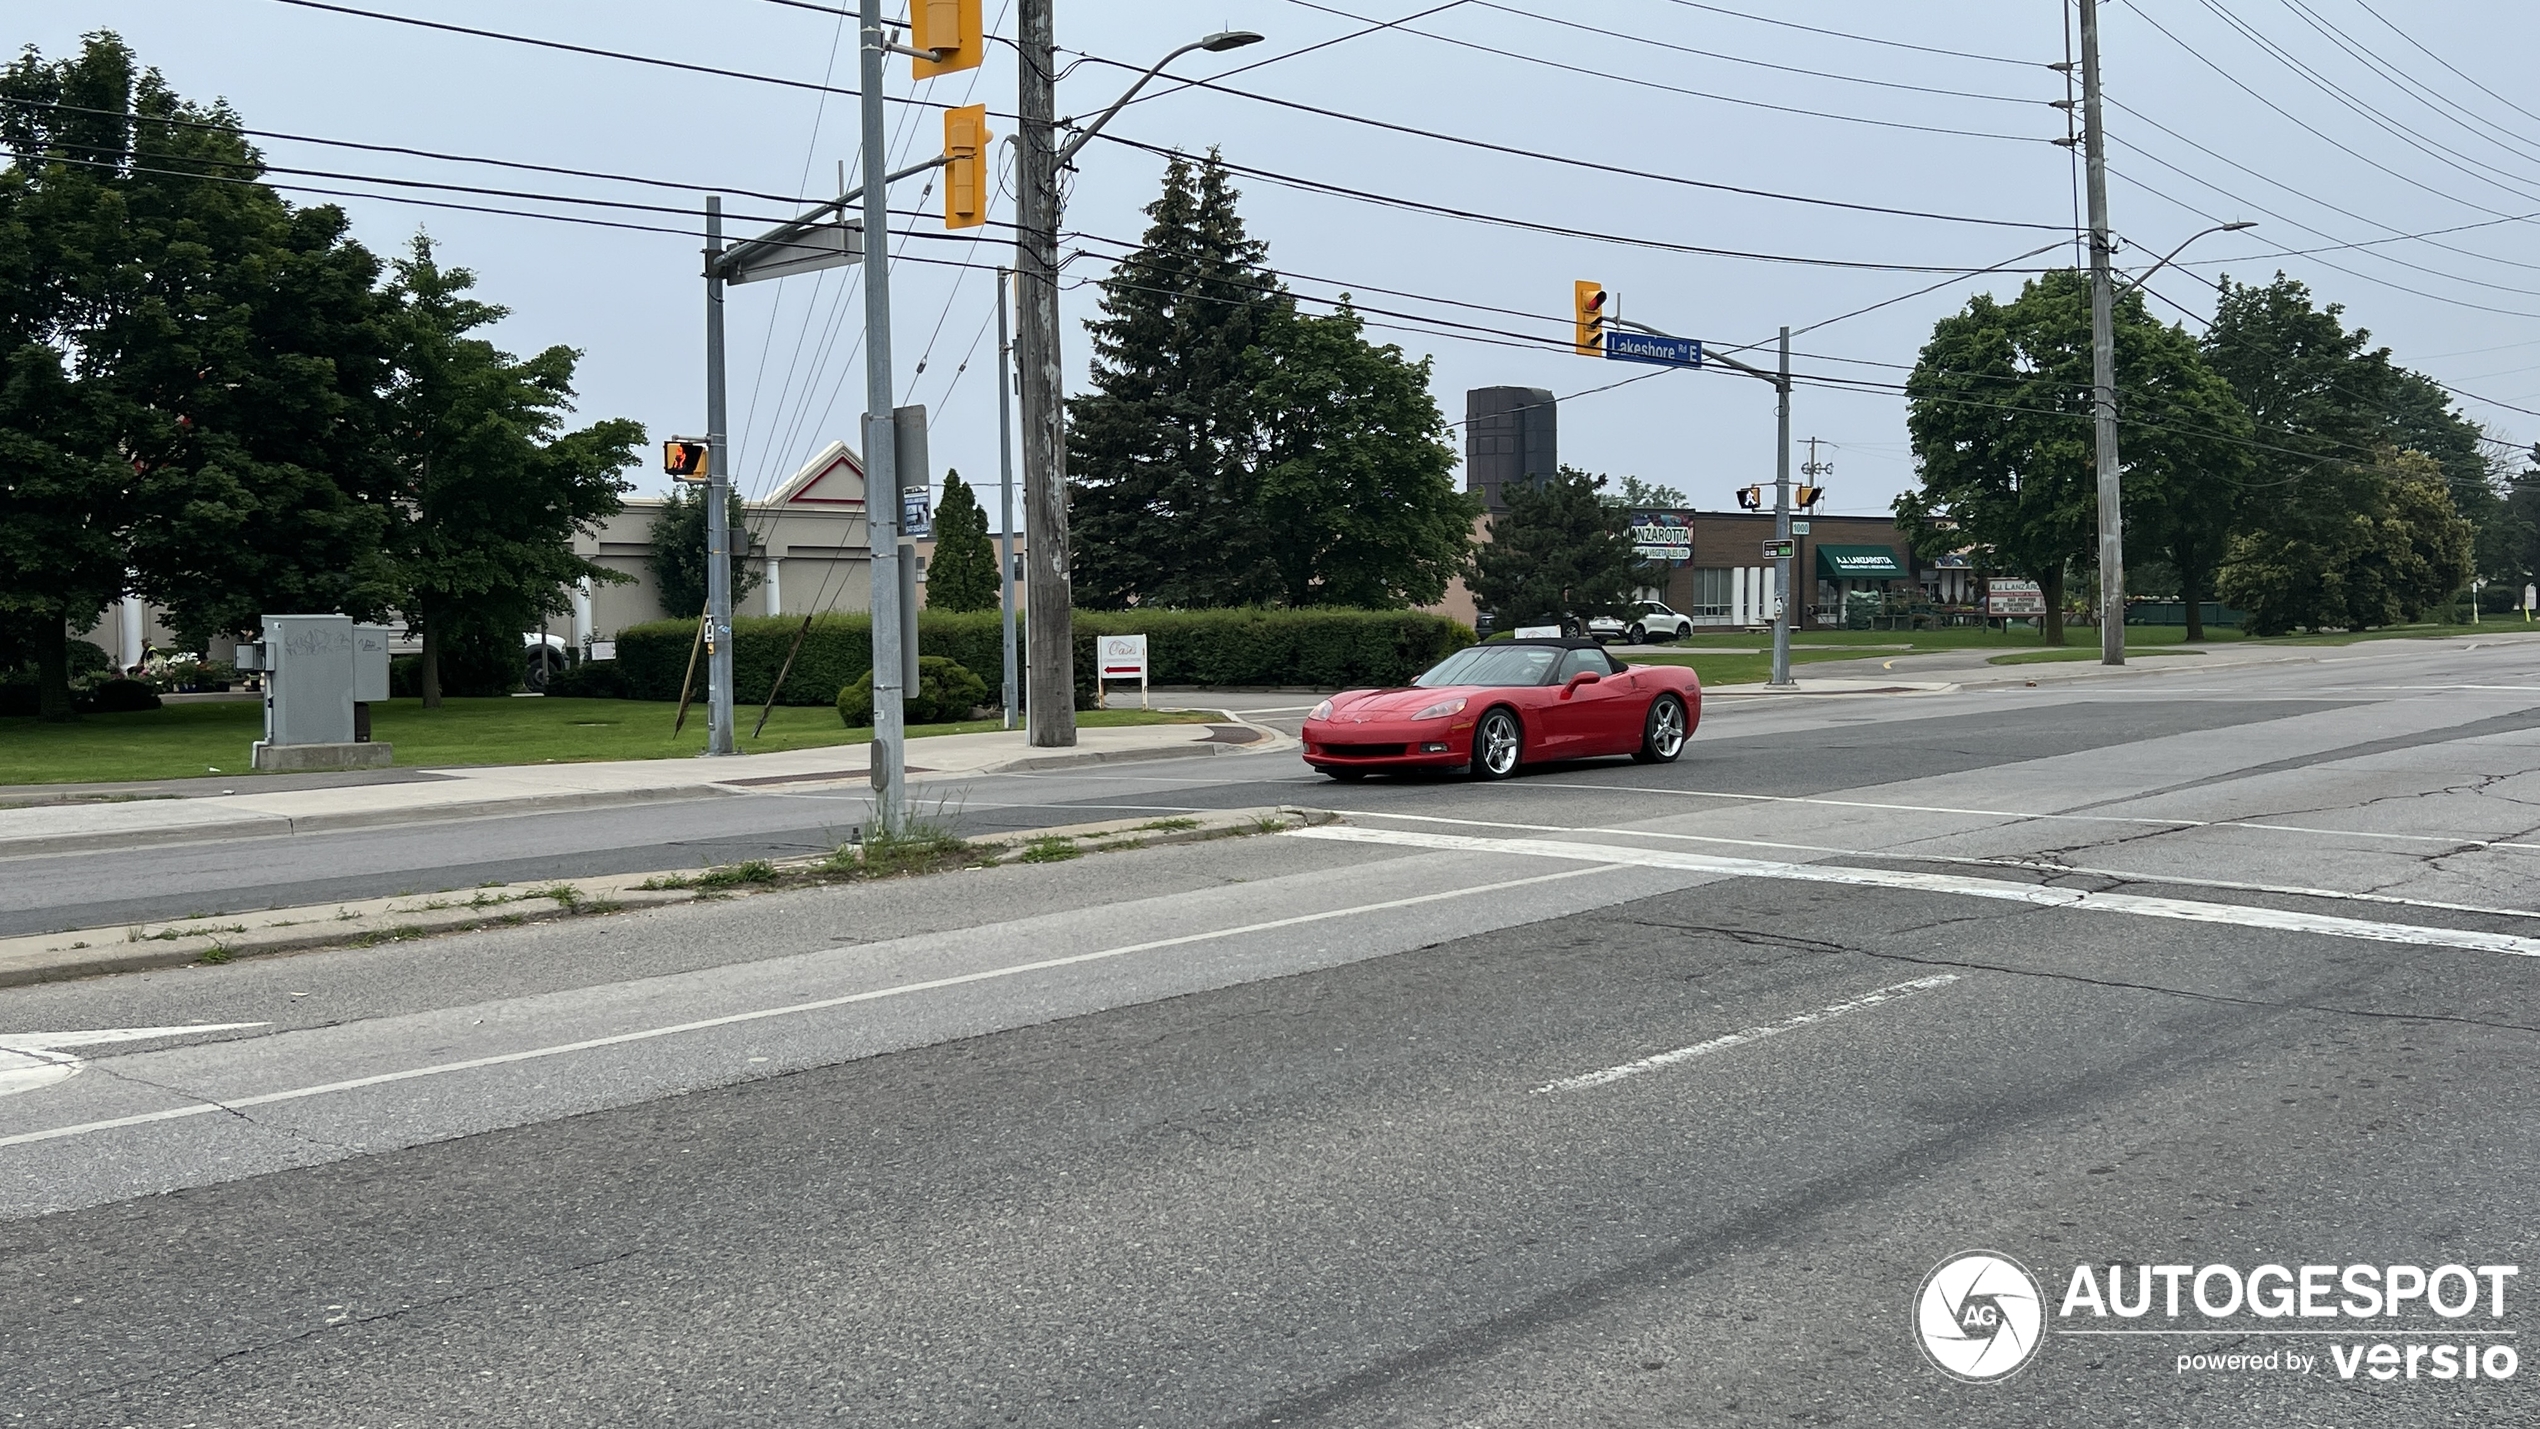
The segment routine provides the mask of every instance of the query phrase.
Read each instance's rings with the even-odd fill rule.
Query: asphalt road
[[[2533,1238],[2540,1102],[2540,646],[1934,696],[1789,703],[1716,713],[1679,765],[1560,765],[1505,783],[1319,784],[1290,761],[1249,757],[972,783],[964,816],[1075,821],[1093,810],[1312,802],[1351,811],[1330,829],[0,993],[0,1048],[38,1031],[258,1025],[54,1048],[86,1065],[0,1099],[0,1412],[26,1424],[2079,1424],[2504,1425],[2540,1421],[2520,1347],[2534,1280]],[[2227,1314],[2065,1315],[2074,1267],[2205,1266],[2420,1266],[2450,1301],[2382,1317]],[[1914,1311],[1927,1273],[1976,1247],[2025,1265],[2036,1289],[1943,1297],[2021,1369],[1993,1383],[1960,1383],[1928,1360]],[[542,857],[539,829],[587,828],[585,857],[612,852],[598,823],[468,832],[481,857]],[[2489,1373],[2433,1378],[2466,1344]]]

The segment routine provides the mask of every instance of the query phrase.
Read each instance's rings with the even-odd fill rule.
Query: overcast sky
[[[1564,336],[1572,280],[1602,281],[1630,319],[1734,349],[1794,327],[1800,373],[1898,382],[1932,324],[1977,291],[2017,292],[2016,272],[1978,277],[1672,252],[1619,238],[1814,260],[1975,270],[2060,241],[2010,269],[2070,261],[2076,185],[2059,109],[2068,7],[2060,0],[1770,1],[1060,0],[1058,42],[1079,64],[1061,86],[1061,113],[1098,111],[1145,63],[1210,29],[1256,29],[1268,43],[1175,66],[1259,95],[1493,144],[1510,154],[1380,129],[1253,98],[1160,84],[1111,126],[1117,136],[1371,194],[1581,231],[1534,233],[1244,178],[1242,211],[1298,294],[1422,316],[1370,334],[1435,360],[1434,393],[1451,419],[1475,385],[1539,385],[1567,397],[1647,370],[1525,344]],[[2192,274],[2298,275],[2416,369],[2500,403],[2540,409],[2540,116],[2528,58],[2540,48],[2540,6],[2491,0],[2142,0],[2103,12],[2113,224],[2140,265],[2217,220],[2259,221],[2191,248]],[[775,195],[830,194],[857,138],[853,98],[426,30],[274,0],[5,0],[11,37],[58,56],[89,29],[116,29],[185,96],[229,99],[252,128]],[[561,342],[583,349],[582,413],[637,418],[657,437],[703,429],[702,293],[695,237],[295,192],[296,202],[343,202],[362,241],[386,255],[422,226],[512,314],[496,336],[519,352]],[[852,437],[863,391],[860,294],[834,273],[733,290],[729,308],[735,458],[745,490],[765,491],[829,440]],[[852,25],[776,0],[350,0],[362,8],[849,89],[857,82]],[[1774,469],[1771,390],[1715,370],[1667,373],[1563,402],[1561,456],[1576,466],[1676,485],[1711,510]],[[892,273],[898,391],[935,409],[932,461],[992,488],[997,470],[992,278],[954,265],[902,262]],[[1831,443],[1828,512],[1881,513],[1912,480],[1899,397],[1811,384],[1796,393],[1794,433]],[[274,166],[693,208],[697,193],[264,138]],[[1083,153],[1067,216],[1082,280],[1141,232],[1164,160],[1099,140]],[[1012,51],[999,47],[982,70],[915,84],[894,58],[889,93],[1013,111]],[[988,226],[950,242],[935,222],[911,220],[910,257],[989,265],[1010,259],[1010,230]],[[679,215],[444,193],[443,199],[694,231]],[[2155,313],[2197,329],[2212,289],[2176,270],[2153,281]],[[895,161],[934,150],[942,134],[934,112],[894,105]],[[1082,388],[1093,287],[1065,293],[1070,390]],[[2540,417],[2468,401],[2469,414],[2527,446]],[[782,202],[733,197],[736,232],[785,215]],[[276,182],[377,192],[378,184],[276,173]],[[1011,0],[984,0],[995,32],[1012,35]],[[906,181],[896,205],[940,210]]]

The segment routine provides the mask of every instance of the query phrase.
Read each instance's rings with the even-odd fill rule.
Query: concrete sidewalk
[[[714,759],[689,758],[399,771],[407,777],[386,781],[173,797],[169,795],[0,809],[0,858],[191,841],[710,798],[867,779],[870,745],[856,744]],[[1072,749],[1034,750],[1021,730],[926,737],[910,742],[907,757],[912,782],[992,773],[1057,769],[1125,761],[1270,751],[1293,743],[1285,735],[1235,718],[1225,722],[1080,729]]]

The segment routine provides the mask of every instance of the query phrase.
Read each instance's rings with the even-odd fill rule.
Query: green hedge
[[[1096,636],[1144,632],[1149,638],[1151,681],[1156,685],[1353,687],[1398,685],[1474,639],[1472,629],[1445,617],[1407,611],[1230,609],[1141,612],[1077,612],[1073,623],[1078,706],[1091,705]],[[789,705],[826,705],[871,666],[870,621],[862,612],[815,616],[779,701]],[[618,632],[616,661],[627,698],[676,700],[695,636],[694,623],[673,620],[628,627]],[[920,652],[949,658],[981,676],[994,696],[1001,687],[1002,653],[999,614],[927,612],[920,615]],[[743,704],[762,704],[801,622],[800,616],[736,618],[734,661],[738,699]]]

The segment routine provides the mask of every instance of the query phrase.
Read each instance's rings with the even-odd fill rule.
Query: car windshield
[[[1530,686],[1548,683],[1561,652],[1557,647],[1503,644],[1470,646],[1455,653],[1413,680],[1413,686],[1427,688],[1468,685],[1493,686]]]

